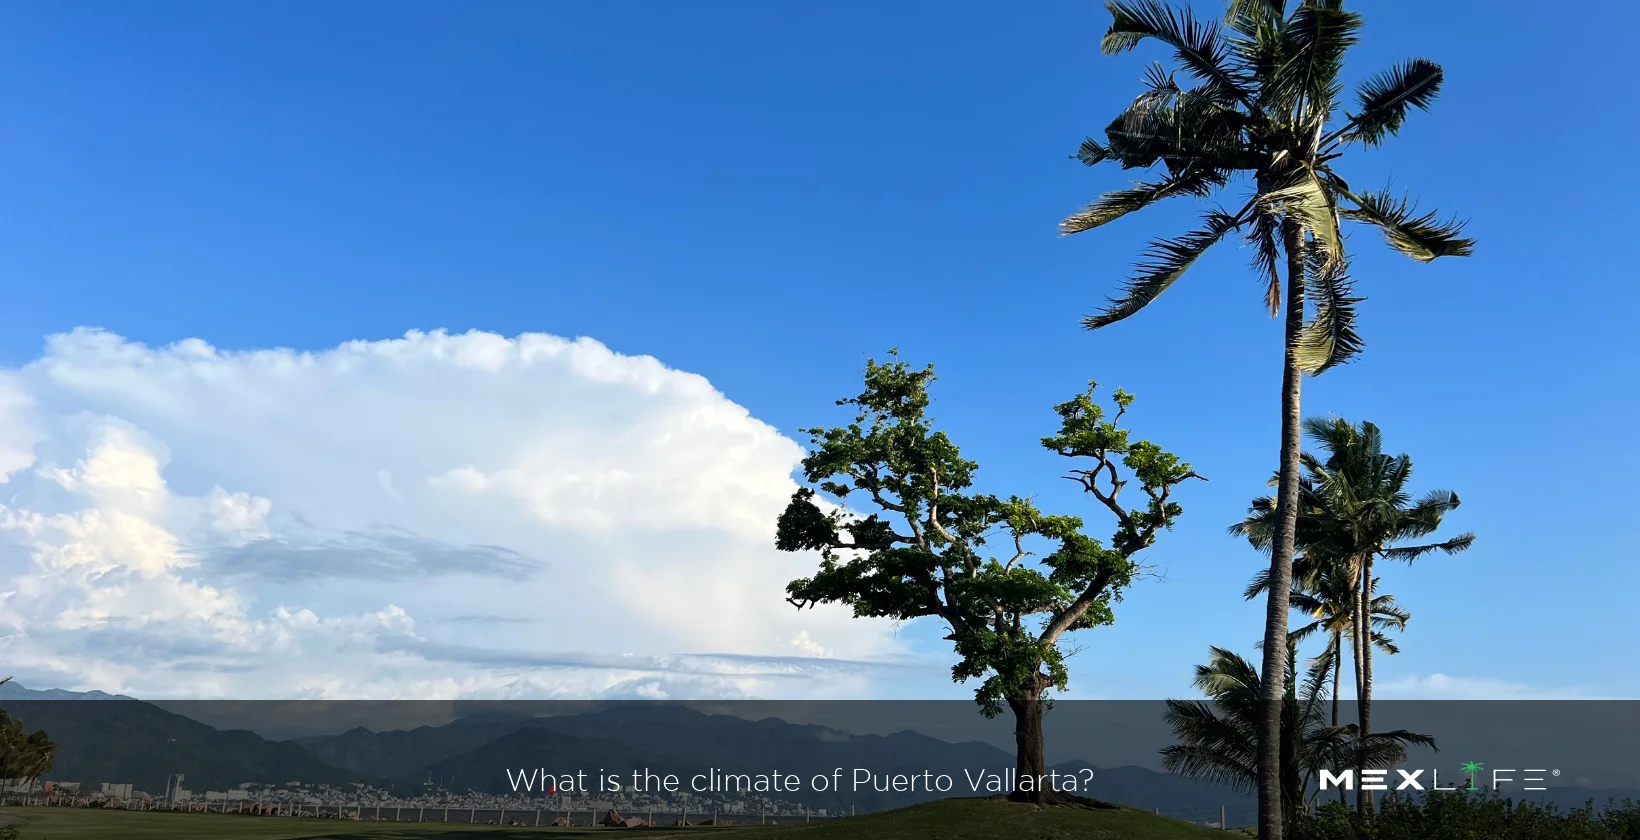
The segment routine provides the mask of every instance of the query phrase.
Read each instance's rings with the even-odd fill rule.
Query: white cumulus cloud
[[[398,340],[349,342],[321,352],[220,350],[197,338],[152,348],[97,329],[51,336],[40,359],[0,374],[0,654],[21,681],[157,697],[635,697],[844,696],[866,692],[880,661],[897,653],[889,628],[832,608],[798,611],[783,600],[785,582],[812,570],[814,559],[773,550],[773,522],[790,494],[801,448],[693,374],[670,369],[654,358],[619,355],[591,339],[410,332]]]

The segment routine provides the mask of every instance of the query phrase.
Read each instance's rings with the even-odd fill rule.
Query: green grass
[[[884,813],[798,825],[715,828],[628,830],[593,828],[512,828],[435,823],[405,824],[220,815],[30,808],[0,808],[0,819],[19,816],[22,840],[302,840],[306,838],[354,840],[498,840],[502,837],[582,837],[618,832],[633,836],[708,832],[732,836],[733,840],[982,840],[1204,840],[1226,840],[1226,833],[1134,810],[1090,811],[1061,808],[1039,809],[1026,805],[977,799],[952,799]]]
[[[888,812],[811,824],[747,829],[742,833],[747,840],[847,840],[858,837],[879,840],[1056,840],[1073,838],[1092,840],[1226,840],[1227,833],[1131,809],[1093,811],[1065,808],[1038,809],[1030,805],[979,799],[950,799]]]
[[[307,838],[378,840],[498,840],[502,837],[530,834],[575,837],[595,833],[595,828],[526,829],[464,824],[368,822],[326,819],[258,817],[253,816],[32,807],[0,809],[0,821],[9,816],[20,818],[21,840],[183,840],[301,840]]]

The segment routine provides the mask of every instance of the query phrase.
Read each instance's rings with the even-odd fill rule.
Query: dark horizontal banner
[[[50,769],[35,782],[9,767],[3,796],[50,795],[130,800],[305,803],[312,807],[465,808],[672,810],[685,812],[843,814],[887,809],[939,798],[998,795],[1017,787],[1011,716],[987,719],[968,701],[641,702],[497,701],[237,701],[28,700],[0,702],[24,732],[44,731],[57,746]],[[1410,748],[1404,761],[1376,772],[1332,767],[1316,780],[1327,793],[1357,788],[1414,795],[1431,790],[1466,790],[1570,804],[1640,796],[1640,701],[1377,701],[1372,708],[1372,731],[1427,734],[1436,746]],[[1162,701],[1059,701],[1046,714],[1045,733],[1050,788],[1208,822],[1222,812],[1251,813],[1249,790],[1165,772],[1162,750],[1179,743]],[[1341,703],[1340,721],[1355,721],[1355,704]]]

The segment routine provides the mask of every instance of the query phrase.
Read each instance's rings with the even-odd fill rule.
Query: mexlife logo
[[[1460,775],[1468,778],[1468,787],[1441,787],[1438,769],[1424,769],[1410,770],[1393,768],[1398,778],[1390,779],[1390,769],[1346,769],[1336,773],[1324,769],[1320,771],[1319,790],[1408,791],[1479,791],[1488,789],[1476,785],[1486,767],[1481,762],[1468,762],[1461,766]],[[1497,791],[1503,785],[1534,783],[1543,784],[1546,774],[1558,777],[1562,771],[1555,769],[1500,769],[1492,769],[1490,790]],[[1520,789],[1526,791],[1545,791],[1547,786],[1527,786]],[[1427,770],[1429,775],[1427,788],[1423,777]]]

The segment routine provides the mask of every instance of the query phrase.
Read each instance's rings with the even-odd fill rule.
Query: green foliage
[[[1030,499],[974,492],[976,467],[927,415],[933,368],[915,369],[894,357],[888,363],[867,362],[862,393],[837,404],[856,409],[852,422],[842,426],[810,429],[811,451],[801,464],[805,480],[777,521],[777,548],[786,551],[818,551],[822,562],[814,575],[788,584],[788,600],[801,609],[821,603],[847,604],[857,616],[908,621],[928,616],[943,618],[959,660],[952,673],[954,681],[982,680],[975,697],[987,715],[998,715],[1005,701],[1037,698],[1047,689],[1063,689],[1068,679],[1061,643],[1066,633],[1113,623],[1113,606],[1141,569],[1134,558],[1183,513],[1171,497],[1175,486],[1197,476],[1186,462],[1146,440],[1135,441],[1120,424],[1134,397],[1117,389],[1105,407],[1095,400],[1095,386],[1055,407],[1061,424],[1041,445],[1077,463],[1068,476],[1098,501],[1116,524],[1108,544],[1085,533],[1081,517],[1043,513]],[[1132,481],[1144,495],[1139,507],[1125,508],[1122,490]],[[1008,547],[1004,557],[991,554],[993,543]]]
[[[1385,454],[1381,430],[1370,421],[1354,425],[1341,418],[1308,418],[1304,424],[1307,434],[1320,445],[1323,455],[1306,452],[1301,456],[1305,474],[1300,486],[1298,545],[1304,554],[1295,563],[1296,577],[1309,580],[1324,573],[1329,563],[1347,563],[1358,568],[1366,558],[1381,558],[1411,561],[1432,552],[1457,553],[1472,547],[1475,536],[1468,532],[1440,542],[1404,546],[1404,541],[1424,539],[1441,527],[1446,515],[1461,505],[1457,493],[1436,489],[1414,499],[1408,489],[1414,466],[1408,454]],[[1274,540],[1275,498],[1263,497],[1253,500],[1247,519],[1231,527],[1231,533],[1246,537],[1254,547],[1267,551]]]
[[[1390,796],[1377,811],[1363,814],[1333,802],[1323,806],[1315,814],[1302,816],[1293,826],[1293,840],[1495,840],[1640,840],[1640,807],[1629,801],[1609,804],[1597,813],[1592,802],[1580,808],[1563,811],[1553,805],[1513,801],[1501,797],[1442,793],[1433,793],[1419,800]]]
[[[1164,768],[1173,773],[1251,791],[1257,783],[1257,739],[1261,677],[1255,665],[1229,650],[1213,647],[1209,664],[1196,666],[1194,685],[1209,701],[1167,700],[1164,718],[1180,742],[1162,750]],[[1327,677],[1336,662],[1330,653],[1311,662],[1302,686],[1297,679],[1297,640],[1289,638],[1282,718],[1283,757],[1280,782],[1284,806],[1290,820],[1308,806],[1320,770],[1349,767],[1388,768],[1406,759],[1406,745],[1436,746],[1432,737],[1403,730],[1374,733],[1359,738],[1357,726],[1330,724],[1325,711],[1330,696]]]
[[[1358,42],[1363,19],[1336,1],[1232,0],[1222,21],[1197,17],[1188,6],[1178,10],[1159,0],[1108,0],[1111,24],[1100,45],[1107,55],[1128,52],[1151,40],[1171,50],[1176,70],[1153,64],[1144,77],[1144,91],[1105,127],[1103,139],[1086,138],[1075,156],[1089,167],[1112,161],[1127,169],[1161,169],[1165,174],[1158,180],[1106,194],[1060,223],[1064,235],[1093,229],[1175,195],[1210,198],[1243,172],[1253,188],[1236,212],[1214,209],[1201,230],[1153,242],[1117,296],[1083,323],[1093,330],[1126,319],[1154,301],[1209,249],[1231,233],[1242,232],[1254,247],[1254,266],[1271,281],[1264,297],[1272,316],[1280,310],[1279,258],[1284,250],[1302,269],[1289,281],[1308,302],[1311,313],[1300,335],[1292,335],[1303,370],[1316,375],[1357,355],[1364,344],[1355,330],[1355,297],[1342,269],[1346,255],[1340,220],[1356,221],[1380,228],[1389,244],[1416,261],[1470,254],[1474,245],[1457,221],[1440,222],[1434,213],[1418,214],[1408,200],[1394,200],[1386,192],[1354,193],[1334,165],[1350,144],[1377,145],[1400,131],[1411,109],[1428,109],[1438,95],[1443,77],[1439,64],[1416,58],[1369,78],[1357,91],[1353,113],[1343,111],[1341,78],[1347,51]]]
[[[17,778],[36,779],[51,769],[56,752],[56,746],[43,731],[27,732],[23,721],[13,717],[3,709],[0,709],[0,779]],[[0,685],[9,682],[11,677],[0,679]],[[0,840],[4,840],[4,835],[0,833]]]

